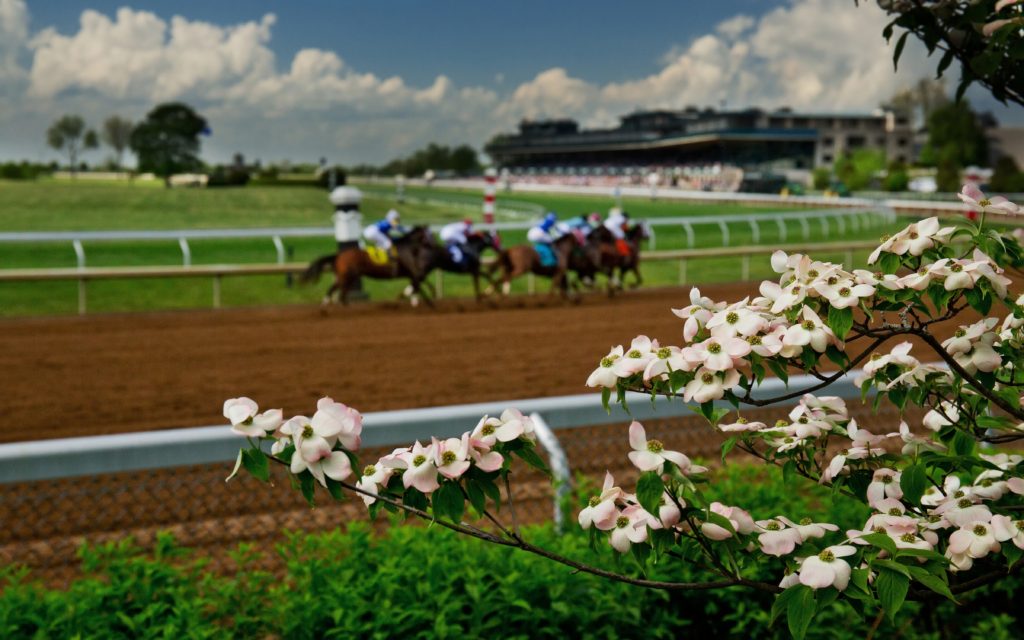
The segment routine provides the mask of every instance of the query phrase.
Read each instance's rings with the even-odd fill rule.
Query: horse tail
[[[300,276],[299,281],[304,284],[314,282],[318,280],[324,269],[333,264],[337,254],[329,254],[320,257],[311,262],[305,271]]]

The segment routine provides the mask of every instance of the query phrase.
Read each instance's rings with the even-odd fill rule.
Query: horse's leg
[[[476,302],[479,304],[482,299],[479,283],[479,270],[475,270],[471,272],[473,285]]]

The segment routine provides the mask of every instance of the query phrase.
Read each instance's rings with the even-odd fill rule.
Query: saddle
[[[551,245],[544,243],[535,243],[533,248],[537,251],[542,266],[547,267],[556,267],[559,262]]]
[[[631,253],[629,245],[625,240],[621,239],[616,239],[615,243],[616,249],[619,254],[624,257],[629,257]]]
[[[365,249],[368,256],[373,263],[381,266],[388,265],[390,258],[388,252],[376,246],[370,246]]]

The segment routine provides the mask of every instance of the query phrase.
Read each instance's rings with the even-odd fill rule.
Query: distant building
[[[1024,168],[1024,127],[993,127],[986,130],[989,143],[991,164],[994,165],[1002,156],[1008,156],[1014,159],[1018,167]]]
[[[547,169],[557,167],[600,167],[673,166],[726,164],[753,171],[778,171],[829,166],[842,154],[864,148],[884,150],[889,161],[911,162],[914,157],[913,131],[908,118],[887,109],[868,114],[800,113],[784,108],[769,113],[755,108],[739,111],[690,108],[683,110],[640,111],[622,117],[618,128],[581,130],[575,121],[566,119],[520,122],[518,134],[498,135],[485,146],[487,153],[501,167]]]

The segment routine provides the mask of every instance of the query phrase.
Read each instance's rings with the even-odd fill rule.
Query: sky
[[[180,100],[193,105],[209,122],[213,134],[203,140],[203,158],[210,162],[227,161],[235,151],[264,162],[328,160],[344,164],[385,162],[431,142],[480,146],[495,133],[514,130],[521,118],[572,117],[587,126],[615,126],[619,116],[640,108],[681,108],[688,105],[773,108],[784,106],[813,111],[870,111],[901,88],[935,71],[920,46],[908,46],[898,73],[893,71],[890,46],[880,37],[887,18],[870,0],[855,7],[853,0],[736,0],[700,1],[520,0],[504,3],[457,0],[315,0],[223,2],[212,1],[0,0],[0,159],[56,160],[58,154],[44,145],[47,125],[65,112],[81,114],[94,127],[114,113],[136,120],[161,101]],[[982,91],[971,91],[973,102],[1008,124],[1024,125],[1023,110],[1002,108]],[[85,156],[88,161],[101,162],[110,152],[102,149]]]

